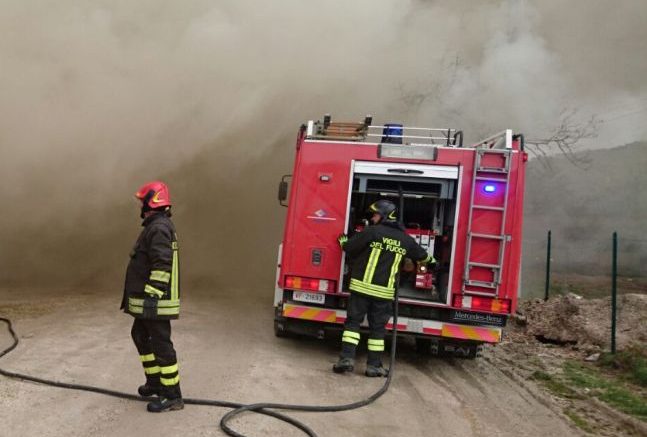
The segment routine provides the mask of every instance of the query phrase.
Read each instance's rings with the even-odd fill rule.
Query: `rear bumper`
[[[424,335],[429,336],[467,340],[486,343],[497,343],[501,342],[502,327],[476,326],[413,318],[409,317],[398,317],[397,331],[400,333],[418,336]],[[346,310],[333,309],[290,303],[284,303],[277,312],[286,318],[305,320],[312,322],[329,323],[343,325],[346,319]],[[393,330],[393,319],[391,318],[387,324],[387,329]]]

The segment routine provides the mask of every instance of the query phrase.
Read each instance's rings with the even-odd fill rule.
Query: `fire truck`
[[[298,131],[293,174],[283,176],[279,186],[279,201],[287,210],[283,240],[279,247],[274,305],[275,310],[274,329],[276,335],[303,334],[323,338],[327,332],[343,329],[348,299],[349,267],[336,238],[343,233],[350,236],[368,226],[367,207],[378,199],[389,199],[397,205],[400,225],[438,261],[426,267],[405,259],[398,277],[398,337],[413,337],[418,350],[474,358],[483,343],[500,343],[506,320],[515,311],[520,282],[523,194],[527,154],[524,150],[524,136],[508,129],[468,146],[463,145],[463,131],[454,129],[407,127],[398,123],[372,124],[372,116],[366,116],[362,122],[334,122],[327,113],[322,120],[306,122]],[[392,318],[386,329],[394,329]]]

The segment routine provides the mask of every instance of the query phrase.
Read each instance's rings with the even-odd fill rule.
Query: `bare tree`
[[[586,169],[590,166],[591,160],[588,154],[577,151],[577,146],[584,140],[598,137],[600,125],[603,121],[596,114],[583,121],[579,117],[578,110],[574,108],[565,108],[559,114],[557,126],[549,132],[546,137],[530,138],[525,140],[527,151],[536,158],[544,167],[550,168],[549,155],[561,154],[573,165],[579,168]],[[443,115],[447,118],[454,118],[459,119],[461,115],[459,108],[451,104],[446,104],[446,97],[456,85],[463,62],[459,56],[444,53],[439,64],[443,67],[438,71],[443,80],[429,80],[415,84],[397,84],[399,97],[397,104],[403,114],[418,114],[423,106],[429,106],[443,108]],[[485,121],[479,125],[471,125],[471,132],[478,137],[479,132],[486,134],[491,131],[489,123]]]
[[[545,138],[532,139],[526,139],[526,144],[528,146],[528,152],[537,158],[545,166],[550,167],[548,157],[556,148],[572,164],[577,167],[585,169],[590,166],[591,161],[588,155],[580,153],[576,153],[576,147],[582,140],[596,138],[599,132],[599,128],[602,121],[595,115],[584,121],[576,121],[577,109],[569,109],[563,111],[560,115],[560,121],[558,126]]]

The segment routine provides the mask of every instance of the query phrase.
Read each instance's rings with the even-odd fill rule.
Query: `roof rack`
[[[450,128],[424,128],[418,127],[394,126],[390,124],[385,125],[379,125],[369,126],[369,130],[374,129],[367,134],[368,137],[381,137],[381,142],[398,143],[408,145],[442,145],[450,147],[462,147],[462,131]]]
[[[312,139],[339,141],[366,141],[372,138],[381,138],[378,142],[409,145],[442,145],[450,147],[462,147],[463,139],[462,131],[450,128],[432,128],[408,127],[397,124],[372,125],[372,115],[367,115],[363,122],[332,122],[330,114],[325,114],[322,121],[308,121],[306,129],[306,137]]]

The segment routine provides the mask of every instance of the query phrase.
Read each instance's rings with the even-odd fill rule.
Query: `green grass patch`
[[[571,361],[566,361],[563,367],[566,381],[581,389],[588,389],[592,395],[623,412],[634,416],[643,420],[647,420],[647,400],[644,396],[634,393],[625,385],[621,379],[603,375],[598,368]]]
[[[616,354],[606,353],[601,356],[600,365],[604,367],[618,371],[624,377],[634,383],[643,387],[647,387],[647,346],[632,345],[622,351],[617,352]]]
[[[604,379],[589,368],[582,364],[571,361],[566,361],[563,366],[565,377],[576,386],[580,388],[599,389],[607,388],[609,386],[609,382]]]
[[[577,427],[588,433],[593,433],[593,429],[585,419],[579,415],[572,409],[565,409],[564,414],[568,417],[574,422]]]
[[[647,401],[642,397],[636,395],[621,387],[612,387],[599,395],[598,397],[602,400],[624,412],[639,418],[643,420],[647,420]]]
[[[557,396],[569,399],[578,399],[582,397],[574,390],[567,385],[562,382],[557,378],[545,372],[538,370],[532,373],[532,378],[540,382],[544,386],[551,392]]]
[[[532,374],[532,378],[538,381],[547,381],[552,380],[552,378],[548,373],[538,370],[537,370]]]

